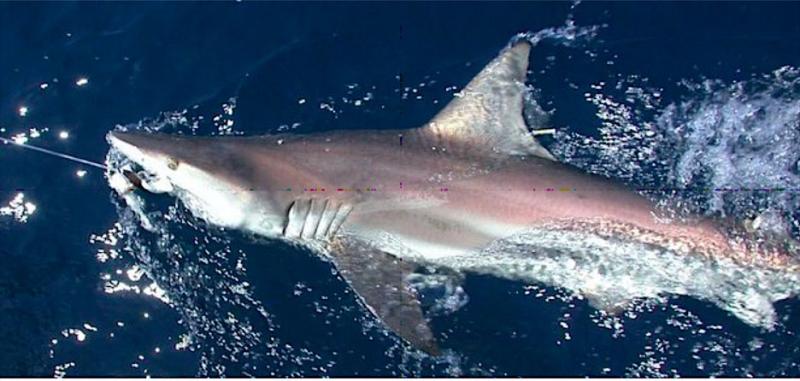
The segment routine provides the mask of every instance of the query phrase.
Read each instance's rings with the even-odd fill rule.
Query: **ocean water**
[[[498,51],[519,34],[534,41],[525,116],[531,123],[545,121],[558,132],[541,140],[561,160],[643,190],[667,210],[736,219],[762,215],[766,225],[800,238],[800,33],[799,4],[742,2],[606,3],[227,3],[66,3],[0,3],[0,136],[103,163],[109,151],[104,134],[117,128],[205,135],[296,133],[336,129],[407,128],[424,124]],[[144,196],[150,227],[110,189],[102,170],[0,143],[0,371],[0,376],[289,376],[800,376],[800,303],[790,284],[747,272],[738,278],[773,298],[754,308],[774,320],[769,325],[742,318],[735,305],[671,292],[663,280],[637,270],[631,290],[613,282],[605,285],[638,297],[617,314],[604,314],[567,286],[575,266],[555,263],[526,283],[484,275],[421,275],[414,279],[444,356],[432,358],[407,348],[364,310],[330,264],[307,251],[209,227],[168,196]],[[630,258],[613,247],[605,251],[588,248],[595,263],[610,266],[621,258],[652,265],[662,256]],[[695,280],[701,286],[714,285],[708,273]]]

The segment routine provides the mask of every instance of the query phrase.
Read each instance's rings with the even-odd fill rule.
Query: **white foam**
[[[440,274],[417,274],[415,273],[408,276],[407,280],[421,295],[421,299],[424,304],[430,304],[426,309],[428,314],[437,315],[448,315],[457,311],[467,304],[469,299],[464,289],[460,284],[461,278],[457,277]]]
[[[698,255],[673,253],[663,249],[639,243],[609,239],[587,232],[560,230],[534,229],[497,243],[478,255],[453,258],[440,258],[437,262],[457,269],[490,274],[509,279],[540,283],[565,289],[587,298],[593,306],[604,309],[616,310],[637,299],[656,299],[668,295],[684,295],[711,302],[748,324],[772,330],[778,320],[772,303],[800,293],[800,274],[739,264],[728,258],[709,259]]]
[[[678,139],[684,149],[678,158],[674,170],[674,180],[682,187],[708,180],[708,188],[781,189],[786,188],[800,189],[800,170],[797,166],[800,159],[800,131],[797,127],[800,121],[800,69],[785,67],[758,78],[727,84],[720,81],[707,80],[699,84],[685,84],[696,93],[694,98],[670,106],[657,122],[665,129],[674,129],[679,133]],[[749,192],[710,192],[706,207],[717,212],[741,212],[765,201],[768,206],[784,212],[793,212],[800,206],[793,192],[771,192],[761,197]]]
[[[676,212],[682,210],[707,214],[722,214],[751,219],[759,215],[769,217],[765,226],[770,231],[786,231],[790,227],[800,228],[800,224],[793,215],[800,207],[800,200],[796,196],[800,183],[800,131],[796,128],[800,121],[800,68],[783,67],[772,72],[746,80],[730,82],[716,80],[682,81],[688,95],[664,107],[663,90],[651,86],[646,79],[635,75],[625,76],[613,85],[594,85],[586,92],[586,100],[597,108],[596,115],[600,122],[599,137],[589,137],[564,129],[556,135],[557,141],[550,150],[564,161],[588,171],[649,188],[680,188],[688,191],[674,194],[660,193],[658,201]]]

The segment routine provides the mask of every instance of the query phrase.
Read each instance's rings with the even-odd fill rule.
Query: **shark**
[[[734,238],[723,223],[704,217],[663,219],[652,201],[612,179],[587,173],[560,161],[541,144],[522,114],[532,44],[522,38],[506,45],[429,123],[410,129],[370,129],[256,136],[220,136],[206,137],[112,130],[106,137],[111,146],[136,167],[110,173],[108,178],[122,196],[142,188],[153,193],[167,193],[179,199],[194,215],[212,225],[305,246],[330,260],[367,310],[407,343],[432,355],[441,351],[420,303],[417,290],[409,284],[410,275],[425,265],[494,275],[506,278],[542,280],[581,292],[593,306],[610,312],[624,307],[634,295],[654,296],[665,291],[685,295],[698,295],[721,305],[736,306],[733,313],[761,325],[774,323],[770,302],[798,294],[798,265],[787,246]],[[747,280],[740,289],[723,288],[742,280],[749,273],[763,274],[760,281]],[[591,281],[606,272],[618,274],[612,284]],[[662,290],[636,280],[659,276]],[[527,242],[532,249],[514,250],[520,242]],[[638,294],[618,291],[634,289]],[[578,255],[575,246],[585,249]]]

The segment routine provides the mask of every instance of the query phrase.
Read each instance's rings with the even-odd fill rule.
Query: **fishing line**
[[[0,141],[10,144],[18,146],[35,151],[50,155],[68,160],[87,165],[106,170],[108,169],[105,165],[95,162],[83,159],[73,156],[57,152],[47,149],[31,145],[24,143],[14,141],[6,138],[0,137]]]

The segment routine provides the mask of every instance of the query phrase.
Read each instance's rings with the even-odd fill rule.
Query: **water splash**
[[[800,186],[800,136],[800,70],[790,67],[784,67],[772,72],[746,80],[727,83],[719,80],[683,81],[682,86],[686,93],[681,100],[664,105],[663,89],[648,85],[646,78],[627,76],[615,84],[597,83],[585,94],[586,100],[596,106],[599,123],[599,137],[587,136],[567,129],[558,132],[552,151],[561,159],[591,172],[623,180],[634,187],[674,189],[650,195],[665,208],[677,215],[692,213],[727,216],[737,219],[752,219],[760,216],[761,228],[783,235],[792,230],[797,238],[800,201],[796,191]],[[731,189],[745,189],[750,191],[725,191]]]
[[[675,100],[666,99],[666,91],[642,76],[620,74],[609,82],[596,82],[584,91],[585,100],[595,106],[599,126],[596,136],[588,136],[568,128],[560,129],[551,150],[562,160],[596,174],[619,179],[636,188],[665,189],[648,193],[669,217],[682,217],[690,213],[723,216],[730,220],[752,220],[759,230],[783,236],[788,232],[796,239],[800,236],[797,193],[800,170],[800,139],[800,69],[783,67],[771,72],[736,81],[704,80],[682,80],[680,97]],[[636,285],[628,297],[644,297],[625,309],[624,314],[663,311],[670,315],[664,328],[660,327],[647,333],[648,343],[641,351],[640,360],[626,366],[625,375],[663,377],[676,375],[676,369],[670,365],[686,337],[670,337],[677,330],[690,333],[691,340],[700,341],[691,348],[690,356],[699,374],[719,375],[794,374],[798,363],[774,350],[796,335],[795,327],[781,325],[790,317],[775,310],[784,304],[775,301],[797,296],[800,279],[793,273],[778,274],[745,268],[729,263],[713,264],[686,257],[668,265],[669,256],[660,255],[651,259],[638,256],[619,266],[652,267],[642,273],[647,285]],[[596,248],[586,251],[598,262],[588,265],[578,258],[571,259],[565,254],[553,262],[533,264],[535,281],[561,286],[567,294],[584,295],[581,291],[594,286],[590,275],[575,277],[573,273],[597,266],[593,271],[602,274],[602,284],[615,284],[613,295],[626,294],[630,283],[627,270],[613,275],[613,258],[624,258],[627,254],[619,251],[607,258],[594,258],[604,252]],[[657,299],[671,293],[690,295],[697,299],[710,301],[748,324],[775,329],[771,334],[762,333],[761,337],[770,337],[770,350],[750,349],[747,339],[728,332],[724,326],[704,323],[686,309],[678,307],[679,298]],[[608,326],[616,335],[636,321],[602,314],[595,323]],[[656,278],[668,268],[684,268],[685,272],[660,281]],[[677,285],[685,274],[694,274],[695,286]],[[776,361],[783,365],[756,370],[752,364]],[[654,300],[643,312],[636,304]],[[746,189],[763,191],[726,191],[731,189]]]
[[[740,264],[730,258],[709,258],[692,254],[675,252],[643,243],[601,236],[586,231],[538,228],[495,243],[479,255],[444,259],[446,265],[453,268],[491,274],[504,278],[536,282],[565,289],[587,299],[594,308],[612,313],[623,311],[636,299],[659,299],[668,295],[685,295],[711,302],[749,324],[771,330],[779,321],[772,303],[800,293],[800,275],[793,271]]]
[[[670,177],[675,185],[685,187],[696,183],[707,184],[707,188],[794,189],[800,188],[800,128],[800,69],[784,67],[770,73],[748,80],[729,84],[716,80],[706,80],[699,83],[684,82],[684,86],[692,93],[691,98],[671,105],[665,109],[656,121],[660,129],[670,134],[679,153],[673,159]],[[719,192],[707,193],[702,207],[708,212],[737,216],[748,215],[752,217],[768,211],[784,217],[785,222],[797,226],[797,220],[791,216],[800,208],[797,192],[780,191],[754,193]]]
[[[21,192],[16,194],[12,200],[5,206],[0,207],[0,217],[9,216],[20,223],[26,223],[31,215],[35,213],[37,209],[37,205],[29,201],[25,201],[25,194]]]
[[[157,132],[170,134],[201,135],[239,135],[243,133],[236,128],[234,118],[237,105],[237,97],[231,97],[220,104],[219,112],[210,117],[205,116],[199,105],[184,109],[160,112],[156,117],[146,118],[134,123],[114,126],[116,130],[127,131]]]
[[[261,364],[260,357],[281,352],[286,348],[268,334],[275,329],[275,324],[261,303],[253,298],[246,277],[246,253],[232,250],[224,239],[207,231],[204,225],[195,223],[174,204],[162,210],[147,210],[148,229],[140,229],[140,219],[136,212],[115,200],[120,216],[120,237],[124,243],[120,251],[121,255],[133,261],[146,277],[144,293],[150,288],[153,296],[169,304],[178,313],[187,332],[184,346],[201,354],[200,375],[242,374],[246,372],[269,374],[269,369],[254,369],[254,364]]]
[[[613,86],[602,81],[592,85],[584,95],[585,100],[596,107],[595,115],[599,123],[596,136],[587,136],[569,129],[559,130],[556,136],[556,142],[551,148],[554,154],[563,160],[590,172],[614,178],[639,187],[656,187],[665,182],[668,176],[669,157],[661,151],[670,145],[665,136],[667,132],[663,130],[659,124],[650,119],[654,110],[661,108],[663,90],[641,84],[647,80],[634,74],[621,80]],[[613,95],[613,92],[622,93],[622,99]]]
[[[463,307],[468,303],[469,299],[464,289],[460,284],[463,277],[455,274],[451,275],[443,274],[418,274],[416,273],[409,276],[408,282],[420,295],[420,299],[429,316],[448,315],[457,311]]]
[[[528,40],[533,46],[537,46],[541,42],[545,42],[557,46],[576,48],[585,46],[596,38],[601,28],[605,28],[605,25],[578,26],[575,20],[574,14],[574,10],[580,5],[580,1],[576,1],[572,4],[563,26],[545,28],[535,32],[526,32],[518,34],[512,38],[511,43],[521,40]]]

